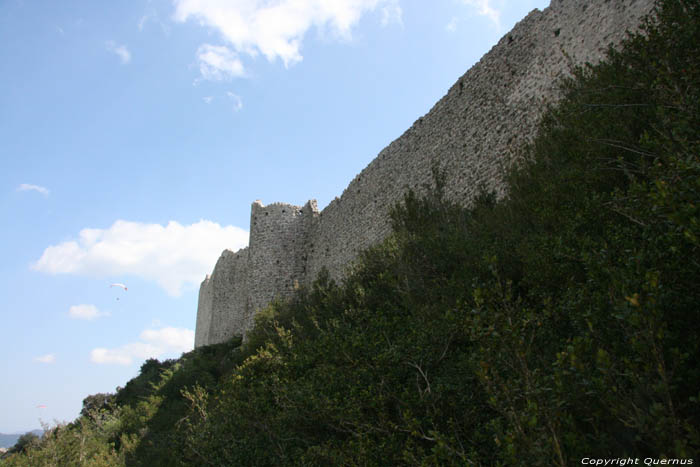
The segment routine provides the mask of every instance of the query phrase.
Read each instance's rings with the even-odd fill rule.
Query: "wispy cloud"
[[[233,101],[234,105],[234,111],[236,112],[240,111],[243,107],[243,103],[241,97],[234,93],[229,91],[228,93],[227,91],[227,96]]]
[[[117,45],[114,41],[110,40],[106,42],[106,49],[110,52],[116,54],[120,59],[122,64],[128,64],[131,60],[131,54],[125,45]]]
[[[162,31],[165,35],[169,34],[170,29],[160,18],[158,14],[155,9],[150,9],[147,13],[142,16],[137,24],[139,31],[143,31],[147,23],[153,22],[159,25]]]
[[[94,305],[84,304],[79,305],[74,305],[69,308],[69,316],[74,319],[89,320],[89,321],[94,320],[101,317],[110,316],[109,312],[105,312],[101,311]]]
[[[384,3],[386,3],[382,8],[382,17],[381,22],[382,26],[386,26],[393,23],[403,25],[402,16],[402,10],[399,4],[399,0],[391,0]]]
[[[182,225],[171,220],[167,225],[141,223],[119,220],[107,229],[86,228],[80,231],[78,238],[47,247],[39,260],[32,264],[32,269],[52,274],[73,274],[97,277],[132,275],[156,282],[172,296],[179,296],[186,285],[198,285],[204,276],[211,271],[222,250],[227,249],[236,250],[245,246],[248,240],[248,232],[238,227],[224,226],[205,220],[189,225]]]
[[[478,15],[485,16],[489,18],[499,29],[501,25],[500,20],[501,11],[493,5],[493,0],[462,0],[465,4],[472,7],[476,9]]]
[[[183,328],[165,327],[160,329],[147,329],[141,333],[137,342],[132,342],[116,348],[96,348],[91,351],[91,361],[100,364],[108,364],[129,365],[134,362],[151,358],[158,358],[167,354],[177,354],[191,350],[194,345],[194,331]]]
[[[208,27],[219,33],[228,46],[232,47],[231,54],[238,60],[238,55],[245,54],[252,57],[262,54],[270,61],[281,60],[287,67],[302,60],[301,49],[305,35],[313,27],[323,31],[327,30],[338,37],[348,40],[351,36],[351,31],[363,15],[381,6],[381,24],[400,23],[402,14],[398,0],[279,0],[272,2],[265,0],[238,0],[234,2],[227,0],[175,0],[176,7],[174,17],[175,21],[184,22],[190,19],[198,20],[201,25]]]
[[[448,24],[447,24],[445,28],[448,32],[452,33],[456,31],[457,30],[458,18],[456,17],[452,17]]]
[[[203,100],[206,104],[210,104],[213,101],[214,97],[212,96],[206,96],[202,98]]]
[[[197,55],[201,79],[216,81],[226,80],[235,77],[241,77],[245,76],[245,72],[243,64],[235,52],[224,46],[216,46],[209,44],[204,44],[198,48]]]
[[[47,355],[39,356],[34,358],[35,361],[41,363],[50,364],[54,363],[56,359],[54,354],[45,354]]]
[[[35,191],[47,196],[49,195],[49,191],[46,187],[30,184],[20,184],[17,189],[17,191]]]

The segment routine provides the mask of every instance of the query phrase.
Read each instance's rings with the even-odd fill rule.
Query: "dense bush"
[[[6,462],[14,465],[49,465],[50,453],[72,452],[69,464],[114,465],[560,465],[579,463],[582,457],[696,458],[700,449],[699,389],[700,231],[700,1],[665,0],[644,24],[642,34],[630,36],[619,53],[611,50],[604,64],[579,68],[564,85],[565,100],[547,113],[536,138],[523,154],[525,162],[508,173],[509,195],[505,200],[484,192],[468,207],[446,201],[439,167],[435,172],[435,184],[424,197],[410,192],[392,212],[393,234],[381,244],[363,253],[346,279],[337,284],[325,273],[290,301],[275,303],[259,314],[247,340],[200,348],[173,362],[146,361],[139,375],[111,398],[93,397],[76,423],[51,430],[36,447]]]
[[[643,27],[644,34],[631,37],[621,52],[611,51],[605,64],[578,69],[565,85],[566,99],[547,114],[523,164],[509,175],[510,196],[498,202],[486,192],[469,209],[444,201],[440,176],[434,189],[423,199],[410,193],[393,214],[394,235],[362,256],[353,273],[339,286],[324,276],[290,303],[278,303],[259,316],[248,347],[259,350],[212,393],[194,392],[189,443],[196,460],[203,463],[238,465],[318,464],[364,465],[497,463],[531,465],[576,463],[583,457],[693,457],[700,447],[698,397],[698,319],[700,263],[698,212],[700,185],[699,105],[700,9],[697,1],[665,1]]]
[[[139,375],[128,382],[124,388],[117,388],[116,394],[99,394],[88,396],[84,401],[80,417],[70,424],[61,423],[54,427],[45,427],[44,437],[33,439],[22,446],[23,455],[9,457],[0,465],[77,465],[104,466],[121,465],[168,466],[177,465],[182,462],[184,451],[184,439],[177,430],[190,408],[189,400],[181,394],[185,388],[202,387],[212,391],[223,375],[229,373],[242,359],[238,350],[241,341],[239,337],[223,344],[201,348],[183,355],[180,359],[161,362],[155,359],[149,359],[142,365]]]

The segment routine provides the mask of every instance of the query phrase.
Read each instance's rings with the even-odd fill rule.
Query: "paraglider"
[[[124,291],[128,291],[127,286],[122,283],[112,283],[111,285],[110,283],[110,288],[114,287],[118,287],[123,288]],[[117,300],[119,300],[118,296],[116,299]]]
[[[48,407],[47,406],[42,404],[40,404],[36,406],[36,408],[40,409],[44,409]]]

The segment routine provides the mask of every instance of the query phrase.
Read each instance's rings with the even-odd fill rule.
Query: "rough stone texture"
[[[212,300],[212,290],[210,280],[211,275],[207,275],[200,286],[198,301],[198,307],[196,321],[195,344],[194,342],[195,348],[210,343],[209,334],[211,325],[212,309],[213,305]]]
[[[531,12],[508,33],[475,65],[452,86],[447,93],[425,116],[418,119],[406,132],[387,147],[319,214],[313,200],[302,208],[278,203],[265,207],[258,201],[252,206],[249,248],[234,253],[224,251],[211,276],[202,283],[198,309],[195,347],[219,342],[250,329],[254,312],[275,298],[289,296],[296,283],[310,283],[325,266],[334,278],[340,278],[360,251],[384,238],[389,232],[388,209],[401,199],[408,187],[418,191],[432,180],[431,169],[435,163],[447,172],[447,196],[468,204],[481,184],[503,196],[506,189],[503,179],[504,169],[514,162],[517,149],[533,137],[544,108],[559,98],[557,83],[574,65],[601,60],[609,44],[618,44],[627,30],[637,27],[640,18],[651,10],[653,0],[553,0],[548,8]]]
[[[195,337],[195,347],[224,341],[235,334],[240,334],[242,329],[248,329],[249,309],[249,248],[244,248],[235,253],[229,250],[225,250],[220,257],[211,275],[206,277],[200,287],[198,308]]]
[[[217,262],[212,275],[206,277],[200,287],[195,339],[195,347],[222,342],[236,334],[241,334],[252,326],[255,310],[262,308],[276,298],[287,298],[298,285],[305,281],[309,239],[308,233],[319,215],[315,201],[310,201],[303,207],[280,203],[265,206],[259,201],[252,203],[249,246],[234,253],[226,249]]]
[[[248,278],[249,284],[248,311],[254,311],[266,305],[276,298],[284,298],[290,295],[296,286],[305,281],[307,256],[308,232],[319,214],[315,201],[310,201],[302,208],[287,204],[275,203],[265,207],[257,200],[252,206],[248,261]],[[252,316],[250,312],[245,318],[245,329],[249,329],[252,324]]]

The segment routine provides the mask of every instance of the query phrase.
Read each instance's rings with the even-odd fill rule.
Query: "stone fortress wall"
[[[506,189],[503,179],[504,169],[514,162],[518,149],[532,138],[545,107],[559,98],[557,83],[568,74],[571,66],[601,60],[609,44],[618,44],[628,30],[637,26],[641,17],[652,9],[653,0],[552,0],[549,7],[531,12],[497,43],[485,56],[459,79],[433,108],[386,148],[320,213],[312,200],[302,207],[279,203],[264,206],[257,200],[252,207],[249,246],[237,252],[224,251],[210,276],[205,279],[200,289],[194,347],[222,342],[236,334],[243,334],[252,326],[254,313],[275,298],[289,296],[297,284],[311,283],[324,266],[335,279],[340,278],[360,251],[382,240],[390,231],[388,211],[409,188],[419,191],[432,181],[432,166],[437,165],[447,173],[447,197],[467,203],[476,195],[480,184],[503,195]]]

